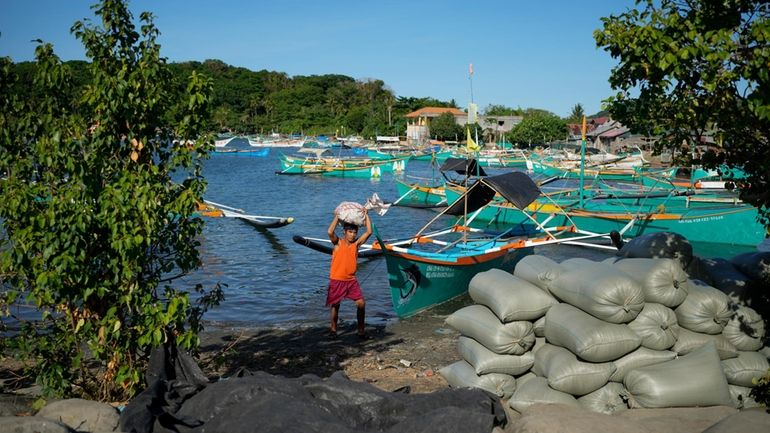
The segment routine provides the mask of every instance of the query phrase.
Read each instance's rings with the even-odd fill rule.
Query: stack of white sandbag
[[[483,389],[504,398],[510,398],[516,387],[516,379],[529,371],[534,363],[534,356],[531,350],[535,344],[534,321],[544,317],[549,308],[557,302],[552,296],[530,283],[498,268],[476,274],[469,284],[469,294],[477,304],[460,309],[446,319],[446,323],[462,334],[458,342],[458,350],[463,360],[438,370],[452,387],[475,387]]]
[[[554,297],[563,302],[549,309],[544,321],[544,333],[547,344],[536,353],[533,372],[543,379],[520,387],[508,402],[511,407],[520,411],[536,402],[548,403],[572,399],[578,404],[600,412],[611,413],[628,408],[628,393],[621,384],[609,381],[619,370],[613,361],[634,352],[641,345],[641,339],[627,324],[638,317],[644,306],[644,298],[640,285],[620,271],[607,264],[598,263],[585,259],[571,259],[560,264],[555,277],[550,280],[546,288]],[[532,274],[529,267],[520,271],[518,266],[514,274],[528,276]],[[538,272],[538,281],[544,281],[543,272]],[[539,395],[559,399],[532,398]]]
[[[765,332],[763,319],[751,308],[732,304],[725,294],[696,280],[690,280],[677,260],[634,258],[596,262],[585,259],[570,259],[558,264],[543,256],[527,256],[518,264],[512,277],[498,270],[494,279],[484,272],[470,284],[471,296],[479,304],[457,312],[447,321],[466,336],[461,341],[473,340],[492,352],[499,353],[524,341],[523,333],[512,337],[479,328],[481,311],[488,312],[484,323],[499,319],[499,326],[509,326],[505,320],[534,322],[534,333],[546,339],[534,349],[533,379],[529,373],[507,387],[516,387],[508,403],[514,409],[520,411],[535,403],[579,404],[598,412],[611,413],[631,407],[677,407],[723,405],[750,407],[755,404],[749,397],[753,378],[762,376],[769,368],[767,357],[759,352]],[[550,295],[545,316],[524,315],[521,308],[529,299],[541,299],[543,295]],[[461,344],[461,352],[469,368],[480,377],[486,369],[475,369],[476,365],[486,365]],[[516,290],[502,290],[502,280],[515,281]],[[472,311],[478,311],[472,319],[458,320]],[[542,292],[532,296],[532,286]],[[513,315],[511,305],[520,307]],[[448,379],[453,387],[461,384]],[[466,381],[463,386],[477,386]],[[489,295],[499,291],[498,297]],[[490,335],[498,338],[490,342]],[[517,369],[512,375],[522,374]]]

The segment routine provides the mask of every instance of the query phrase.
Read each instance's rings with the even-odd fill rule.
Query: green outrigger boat
[[[403,172],[406,168],[409,157],[395,158],[384,160],[374,160],[366,158],[342,158],[296,157],[281,155],[280,159],[281,169],[275,173],[283,175],[315,175],[335,177],[370,178],[378,178],[386,173]]]
[[[445,191],[445,182],[456,184],[464,183],[466,178],[470,176],[486,176],[485,172],[477,163],[475,159],[453,158],[448,158],[439,169],[444,181],[440,182],[435,181],[429,184],[411,183],[396,179],[396,188],[399,198],[393,202],[393,205],[420,208],[432,208],[446,206],[447,202]],[[447,172],[454,172],[464,177],[461,179],[454,179],[447,176]]]
[[[498,193],[517,208],[524,209],[541,194],[539,189],[525,173],[512,172],[501,175],[482,178],[468,188],[461,198],[456,201],[409,239],[384,243],[375,229],[378,241],[375,246],[383,249],[387,266],[393,307],[399,317],[408,317],[426,309],[450,300],[465,293],[471,280],[477,273],[494,268],[511,271],[521,258],[532,253],[534,246],[555,243],[572,243],[609,234],[580,234],[574,226],[548,228],[534,222],[513,227],[501,233],[494,233],[467,226],[476,215],[475,211],[482,209]],[[429,226],[443,214],[467,217],[463,223],[436,232],[424,233]]]
[[[393,202],[393,205],[418,208],[433,208],[446,206],[447,202],[443,183],[435,185],[430,185],[415,183],[408,183],[399,179],[395,179],[396,188],[399,198]]]
[[[525,213],[502,200],[497,200],[479,211],[475,219],[500,226],[507,227],[530,223],[531,216],[542,224],[574,225],[587,232],[605,233],[619,230],[627,239],[653,232],[666,231],[679,233],[691,241],[707,243],[754,246],[762,242],[766,235],[765,227],[758,221],[758,209],[740,201],[735,193],[699,193],[692,191],[645,192],[624,194],[616,192],[608,193],[584,190],[582,202],[579,189],[571,193],[539,198],[528,205]],[[452,186],[445,189],[448,203],[453,203],[463,195],[462,187]]]

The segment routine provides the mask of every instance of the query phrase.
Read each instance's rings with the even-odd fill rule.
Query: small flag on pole
[[[473,74],[473,65],[471,62],[469,65],[469,76],[472,76]]]

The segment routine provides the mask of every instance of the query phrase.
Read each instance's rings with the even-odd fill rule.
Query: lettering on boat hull
[[[678,220],[678,223],[683,224],[695,223],[699,223],[711,221],[716,221],[724,219],[724,216],[719,215],[717,216],[711,216],[698,218]]]

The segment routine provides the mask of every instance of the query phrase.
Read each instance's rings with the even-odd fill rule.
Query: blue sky
[[[141,11],[152,11],[161,34],[162,54],[171,61],[219,59],[229,64],[255,70],[268,69],[295,75],[343,74],[357,79],[380,78],[399,96],[433,97],[466,106],[472,96],[467,66],[473,62],[474,72],[472,82],[474,101],[482,108],[490,104],[545,109],[566,117],[576,103],[581,103],[588,115],[600,111],[602,100],[612,93],[607,80],[611,69],[616,63],[608,54],[596,48],[591,32],[601,26],[600,17],[621,13],[633,5],[633,0],[603,0],[526,2],[518,0],[497,1],[381,0],[377,1],[265,0],[134,0],[129,3],[136,19]],[[94,18],[90,6],[96,0],[0,0],[0,56],[9,56],[15,61],[32,60],[35,44],[31,40],[38,38],[53,43],[55,51],[63,60],[86,59],[81,45],[68,31],[76,19]]]

